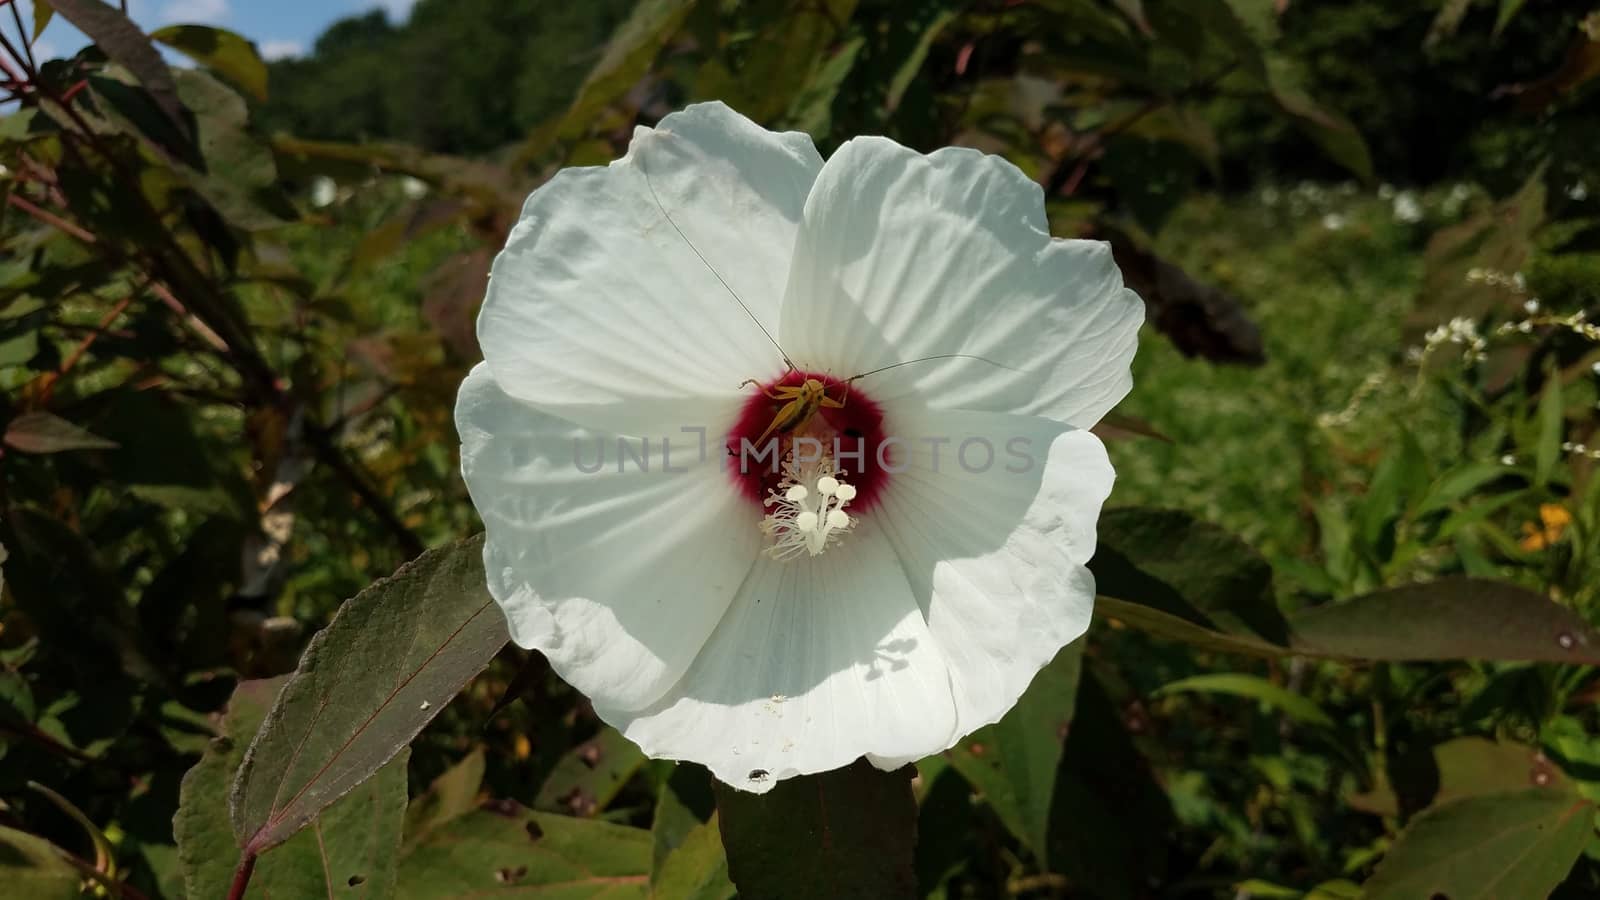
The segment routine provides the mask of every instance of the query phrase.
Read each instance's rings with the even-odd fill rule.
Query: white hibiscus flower
[[[1003,159],[956,147],[924,156],[881,137],[855,138],[825,162],[805,134],[768,132],[719,103],[697,105],[635,132],[628,155],[606,167],[565,169],[532,195],[495,266],[477,330],[486,358],[462,384],[457,410],[465,478],[486,526],[488,583],[518,645],[540,650],[600,715],[653,756],[702,762],[727,784],[760,792],[784,777],[839,768],[864,755],[886,770],[942,750],[1008,711],[1042,665],[1089,626],[1096,519],[1114,477],[1102,444],[1087,430],[1126,394],[1143,304],[1124,286],[1106,244],[1049,238],[1040,187]]]

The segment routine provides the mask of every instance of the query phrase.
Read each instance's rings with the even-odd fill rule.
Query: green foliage
[[[179,51],[223,76],[251,97],[259,101],[266,101],[268,77],[266,66],[250,43],[232,32],[200,25],[173,25],[151,32],[150,37]]]
[[[989,4],[861,2],[420,2],[403,25],[376,12],[335,24],[307,58],[263,64],[245,37],[195,25],[141,34],[108,3],[36,1],[34,30],[58,12],[98,43],[68,60],[16,61],[28,89],[1,123],[0,454],[0,875],[29,895],[225,896],[244,864],[250,896],[876,897],[1425,896],[1577,896],[1600,885],[1591,832],[1600,789],[1594,670],[1600,618],[1600,491],[1593,476],[1599,335],[1593,331],[1600,178],[1592,160],[1596,31],[1559,3],[1295,4],[1129,0]],[[601,164],[619,155],[634,125],[710,96],[831,147],[858,133],[884,133],[922,149],[958,142],[1003,154],[1041,183],[1056,234],[1107,238],[1150,309],[1131,398],[1103,431],[1120,474],[1099,530],[1097,625],[1048,665],[1007,715],[910,770],[884,774],[863,763],[751,795],[713,784],[700,767],[648,760],[533,655],[505,648],[454,456],[453,391],[478,356],[472,317],[522,197],[560,164]],[[1284,180],[1305,174],[1419,184],[1415,191]],[[151,40],[188,55],[201,69],[169,69]]]
[[[1036,857],[1043,858],[1048,853],[1051,804],[1066,737],[1070,731],[1080,678],[1082,646],[1075,643],[1066,648],[1037,675],[1017,704],[997,723],[978,730],[949,751],[950,764],[965,777],[1005,825]]]
[[[508,641],[503,615],[486,593],[481,537],[428,553],[351,600],[310,644],[294,676],[284,686],[240,766],[230,800],[234,834],[247,853],[259,854],[281,843],[312,821],[322,809],[365,781],[394,757]]]
[[[18,895],[41,900],[73,900],[81,896],[79,874],[50,843],[34,835],[0,826],[0,877],[4,877],[8,890],[17,891]]]
[[[310,826],[256,862],[247,897],[326,895],[359,886],[366,897],[393,897],[406,791],[404,752],[369,779],[318,814]],[[241,860],[241,850],[232,839],[226,797],[250,745],[288,678],[241,682],[228,704],[220,734],[212,740],[200,762],[185,775],[173,827],[186,893],[194,897],[226,896]]]
[[[1543,787],[1470,797],[1441,804],[1419,816],[1400,837],[1367,887],[1365,896],[1379,900],[1441,895],[1456,898],[1547,897],[1569,872],[1573,860],[1593,836],[1595,807],[1570,793]]]
[[[718,783],[717,801],[723,845],[727,848],[731,878],[743,897],[777,899],[822,896],[850,899],[902,900],[916,896],[913,860],[916,826],[916,807],[910,784],[913,769],[883,772],[861,759],[848,767],[815,776],[785,780],[765,794],[752,794]]]
[[[596,59],[594,50],[628,14],[631,0],[605,0],[580,4],[543,3],[536,0],[420,0],[404,24],[392,24],[380,9],[337,23],[318,40],[310,57],[271,62],[272,95],[260,110],[264,127],[310,138],[338,140],[389,139],[448,153],[483,152],[513,142],[562,111]]]
[[[643,898],[648,896],[651,836],[645,830],[528,811],[508,802],[492,809],[473,811],[441,825],[409,844],[399,861],[399,880],[406,888],[405,896],[428,900],[504,895],[523,896],[544,894],[577,900]]]

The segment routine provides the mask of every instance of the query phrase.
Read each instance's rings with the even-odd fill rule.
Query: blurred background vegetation
[[[1559,789],[1587,823],[1600,796],[1599,681],[1555,652],[1589,641],[1587,626],[1543,635],[1545,653],[1485,651],[1484,636],[1520,627],[1464,602],[1460,618],[1392,619],[1329,655],[1252,652],[1290,617],[1383,589],[1473,575],[1551,599],[1576,624],[1600,622],[1599,438],[1600,172],[1600,10],[1546,0],[979,0],[975,2],[868,0],[421,0],[403,24],[378,11],[334,24],[307,56],[264,63],[246,41],[205,27],[167,27],[147,37],[94,1],[36,2],[34,16],[64,15],[97,42],[66,59],[34,59],[25,44],[37,26],[7,7],[0,127],[0,422],[0,543],[6,552],[0,635],[0,867],[43,895],[213,896],[173,838],[182,778],[198,761],[249,739],[220,718],[238,683],[289,673],[308,640],[346,599],[420,552],[479,530],[457,470],[453,392],[478,355],[472,324],[488,268],[526,193],[563,165],[601,164],[621,154],[632,130],[694,100],[719,98],[768,126],[809,131],[825,154],[853,135],[878,132],[925,151],[954,142],[1002,154],[1043,184],[1055,233],[1108,240],[1150,310],[1130,397],[1102,428],[1120,475],[1102,539],[1181,602],[1189,629],[1106,603],[1089,640],[1057,661],[1069,697],[1046,744],[1045,783],[1028,782],[993,729],[919,767],[918,894],[933,897],[1357,897],[1424,897],[1394,847],[1415,821],[1451,824],[1477,799]],[[406,848],[383,879],[274,882],[281,897],[349,891],[464,897],[419,869],[430,833],[489,797],[650,833],[639,896],[728,897],[733,890],[717,872],[681,891],[662,863],[711,812],[705,774],[645,761],[535,658],[508,647],[411,746]],[[1473,876],[1483,897],[1600,897],[1600,841],[1587,824],[1563,845],[1529,850],[1538,865]],[[1513,800],[1439,845],[1477,861],[1528,849],[1484,843]],[[1443,647],[1420,663],[1374,644],[1381,632]],[[482,868],[483,892],[529,886],[542,872]],[[602,894],[549,876],[569,897]]]

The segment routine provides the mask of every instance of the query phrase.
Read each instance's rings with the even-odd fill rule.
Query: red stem
[[[92,245],[97,243],[95,236],[77,225],[51,213],[13,192],[7,196],[7,202],[43,223],[54,227],[84,243]]]
[[[236,871],[226,900],[243,900],[256,862],[256,855],[246,850]]]
[[[115,321],[132,302],[134,295],[130,294],[114,306],[102,319],[97,327],[81,341],[55,372],[48,373],[44,376],[40,391],[41,405],[48,405],[55,383],[78,363],[94,343]]]

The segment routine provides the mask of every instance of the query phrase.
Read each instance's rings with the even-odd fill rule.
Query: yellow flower
[[[1540,525],[1530,522],[1523,523],[1522,528],[1524,536],[1520,542],[1522,549],[1532,552],[1542,550],[1558,542],[1562,537],[1571,520],[1571,514],[1560,504],[1541,504],[1539,511]]]

